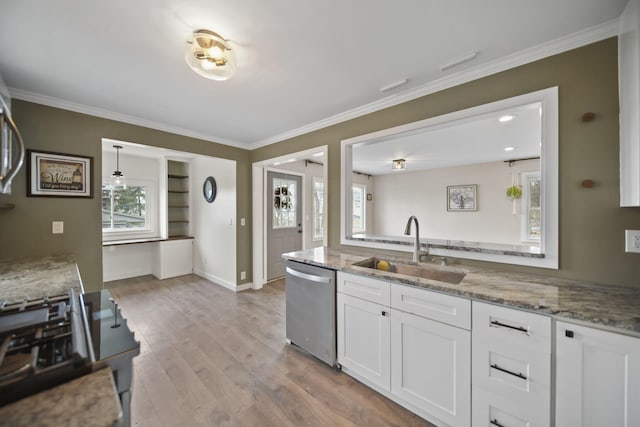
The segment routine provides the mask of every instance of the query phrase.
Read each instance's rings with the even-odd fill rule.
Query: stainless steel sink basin
[[[446,267],[434,266],[423,264],[414,264],[402,263],[376,257],[372,257],[355,263],[353,265],[367,268],[401,274],[415,277],[444,282],[451,284],[458,284],[465,278],[466,271]],[[387,271],[378,264],[382,261],[387,262],[389,266]]]

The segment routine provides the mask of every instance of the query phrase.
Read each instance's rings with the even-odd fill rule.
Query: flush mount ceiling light
[[[124,175],[119,169],[119,150],[124,147],[117,145],[112,146],[116,149],[116,169],[110,177],[110,188],[122,187],[126,189],[126,180]]]
[[[404,159],[396,159],[392,161],[392,170],[394,171],[405,170],[406,168],[406,160]]]
[[[201,76],[210,79],[221,81],[226,80],[232,77],[236,70],[236,62],[235,53],[231,48],[228,41],[224,40],[220,35],[212,31],[202,29],[194,31],[192,38],[188,43],[185,54],[185,60],[192,70]]]
[[[515,150],[515,147],[509,146],[507,147],[506,148],[505,146],[504,151],[511,151]]]

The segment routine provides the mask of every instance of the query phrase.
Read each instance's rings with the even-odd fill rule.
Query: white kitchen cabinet
[[[183,239],[175,239],[165,240],[153,243],[152,258],[152,274],[159,279],[164,279],[193,273],[193,239],[189,238]]]
[[[578,426],[587,427],[616,426],[625,427],[640,426],[640,339],[562,322],[556,322],[556,427],[571,427]]]
[[[391,308],[391,392],[428,414],[452,426],[468,426],[470,421],[471,393],[471,339],[469,331]],[[424,290],[417,291],[431,294],[432,292]]]
[[[337,293],[337,336],[338,362],[344,371],[355,377],[369,382],[386,391],[390,391],[390,331],[389,308],[385,306],[348,295]]]
[[[618,39],[619,65],[620,134],[620,206],[640,206],[640,0],[630,0],[620,18],[620,33]]]
[[[551,334],[551,319],[546,316],[474,301],[472,305],[473,314],[472,349],[473,416],[474,424],[479,426],[498,425],[509,426],[514,425],[549,426],[551,422],[551,361],[552,357]]]

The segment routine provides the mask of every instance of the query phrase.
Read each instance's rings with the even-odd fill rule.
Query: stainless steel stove
[[[129,329],[126,320],[121,317],[117,304],[107,290],[82,295],[72,289],[67,294],[47,297],[37,300],[7,305],[0,304],[0,406],[60,384],[106,366],[111,366],[122,405],[124,426],[130,425],[130,408],[132,369],[132,359],[140,353],[140,346]]]

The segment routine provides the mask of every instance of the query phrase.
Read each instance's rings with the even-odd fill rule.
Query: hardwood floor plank
[[[129,325],[141,343],[141,355],[134,360],[134,375],[132,405],[132,424],[139,426],[314,426],[431,426],[431,424],[342,373],[313,358],[300,349],[285,342],[285,280],[272,282],[260,290],[236,293],[194,275],[162,280],[147,276],[113,282],[106,284],[118,302]]]

